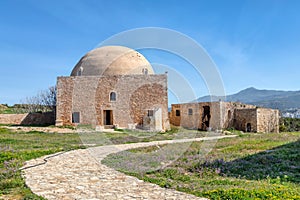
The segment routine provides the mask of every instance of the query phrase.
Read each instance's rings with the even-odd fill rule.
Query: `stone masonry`
[[[162,111],[162,129],[165,130],[169,128],[168,114],[167,81],[167,77],[164,73],[163,75],[123,75],[101,76],[81,76],[59,77],[57,83],[57,121],[63,125],[74,124],[72,121],[72,113],[76,112],[80,113],[80,124],[89,124],[95,126],[105,126],[105,110],[112,112],[112,124],[119,127],[128,128],[129,124],[133,124],[143,126],[143,117],[148,115],[148,110],[152,110],[160,108]],[[110,93],[112,92],[116,93],[116,101],[110,101]]]
[[[47,113],[34,113],[14,114],[0,114],[0,124],[4,124],[23,125],[53,125],[55,122],[55,117],[54,113],[50,112],[45,112]]]
[[[189,103],[179,104],[172,104],[171,112],[169,114],[170,119],[170,123],[176,126],[181,126],[185,128],[194,129],[206,130],[211,129],[215,130],[233,128],[243,131],[248,132],[272,132],[279,133],[279,111],[273,109],[259,108],[253,105],[249,105],[236,102],[223,102],[218,102]]]

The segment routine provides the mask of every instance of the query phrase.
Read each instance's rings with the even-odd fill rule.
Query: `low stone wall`
[[[54,113],[50,112],[48,113],[34,113],[16,114],[0,114],[0,124],[4,124],[23,125],[50,125],[55,124],[55,117]]]
[[[21,122],[25,119],[28,114],[28,113],[24,114],[0,114],[0,124],[21,124]]]

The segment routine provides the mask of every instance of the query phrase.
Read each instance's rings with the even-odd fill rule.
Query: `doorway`
[[[104,122],[103,120],[104,125],[113,125],[113,114],[112,110],[103,110],[103,118]]]
[[[207,130],[209,128],[210,124],[210,117],[211,119],[210,110],[210,106],[203,106],[203,110],[202,121],[202,130]]]
[[[247,123],[246,128],[246,132],[251,132],[251,123]]]

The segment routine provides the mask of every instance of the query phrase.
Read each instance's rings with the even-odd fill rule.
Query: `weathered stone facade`
[[[232,128],[243,131],[248,132],[279,132],[279,111],[277,110],[262,108],[257,108],[256,106],[238,103],[236,102],[206,102],[202,103],[196,103],[176,104],[172,104],[170,115],[170,123],[176,126],[181,126],[187,128],[203,130],[211,129],[216,130]]]
[[[167,105],[168,101],[167,94],[167,75],[163,74],[164,75],[124,75],[102,76],[81,76],[59,77],[57,83],[57,122],[65,125],[70,124],[74,124],[74,118],[72,122],[72,113],[79,113],[79,124],[89,124],[95,126],[115,125],[116,126],[125,128],[129,128],[131,124],[143,128],[143,119],[150,111],[157,109],[161,109],[161,125],[163,131],[169,128],[168,113],[168,109]],[[116,94],[116,99],[111,101],[110,96],[112,92]],[[106,119],[108,116],[107,111],[112,119]]]
[[[257,122],[258,120],[257,127],[257,132],[274,132],[278,133],[279,131],[279,121],[280,115],[279,110],[262,108],[258,108],[257,111]]]

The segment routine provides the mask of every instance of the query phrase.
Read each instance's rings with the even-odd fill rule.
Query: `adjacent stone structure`
[[[74,68],[70,77],[58,77],[57,84],[57,106],[56,125],[85,124],[92,125],[100,129],[109,127],[134,128],[138,128],[156,131],[163,131],[169,129],[168,112],[167,83],[167,74],[158,75],[154,74],[151,66],[147,60],[139,53],[129,48],[116,46],[109,46],[96,49],[92,51],[83,57]]]
[[[232,128],[243,131],[248,132],[279,132],[279,111],[273,109],[259,108],[253,105],[250,105],[233,102],[205,102],[201,103],[194,103],[176,104],[172,104],[170,115],[170,123],[176,126],[181,126],[187,128],[193,129],[206,130],[211,129],[216,130]]]
[[[239,130],[255,132],[263,132],[261,133],[270,132],[274,132],[278,133],[279,131],[279,112],[278,110],[262,108],[255,108],[251,109],[237,109],[235,112],[235,120],[234,127]]]

